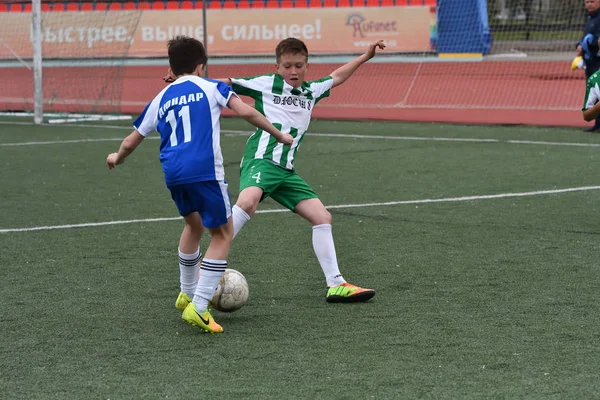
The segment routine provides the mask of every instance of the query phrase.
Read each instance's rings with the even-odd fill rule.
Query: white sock
[[[330,224],[323,224],[319,225],[313,226],[313,237],[312,235],[313,248],[325,276],[328,288],[329,287],[337,286],[345,282],[343,277],[339,270],[332,233],[332,228]]]
[[[235,238],[244,225],[250,220],[250,216],[242,209],[238,205],[234,205],[232,209],[232,213],[234,229],[234,233],[233,237]]]
[[[209,301],[211,301],[218,286],[219,282],[227,267],[227,260],[214,260],[206,258],[202,260],[198,282],[193,299],[197,311],[200,312],[204,311],[207,307]]]
[[[192,297],[194,294],[198,280],[198,268],[202,256],[200,253],[199,248],[194,254],[184,254],[178,249],[180,273],[180,285],[181,291]]]

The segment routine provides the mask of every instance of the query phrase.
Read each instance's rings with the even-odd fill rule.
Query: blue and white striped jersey
[[[233,93],[232,89],[224,83],[189,75],[181,77],[161,91],[146,107],[142,113],[132,125],[145,137],[155,130],[161,134],[160,158],[167,186],[211,180],[224,180],[223,159],[220,146],[220,115]]]

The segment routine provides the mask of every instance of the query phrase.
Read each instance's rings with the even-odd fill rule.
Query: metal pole
[[[206,53],[206,54],[208,58],[208,44],[207,23],[207,18],[206,11],[207,13],[206,4],[206,0],[202,0],[202,4],[203,24],[203,36],[204,40],[203,40]],[[208,65],[205,65],[205,77],[209,78],[208,77]]]
[[[43,111],[44,101],[43,97],[42,50],[42,29],[41,6],[41,0],[32,0],[32,33],[33,63],[34,85],[34,123],[39,125],[43,123]]]

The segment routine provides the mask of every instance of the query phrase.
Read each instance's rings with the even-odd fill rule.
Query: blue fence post
[[[491,37],[489,29],[487,14],[487,6],[485,0],[439,0],[437,10],[437,16],[438,20],[437,29],[437,45],[438,53],[445,53],[458,54],[462,53],[475,54],[486,54],[490,52],[491,46]]]

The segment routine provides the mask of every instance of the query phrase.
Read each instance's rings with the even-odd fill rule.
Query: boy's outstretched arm
[[[244,103],[241,99],[234,95],[230,97],[227,105],[241,117],[255,126],[269,133],[279,142],[285,145],[291,145],[293,142],[293,137],[289,134],[284,134],[277,129],[261,114],[252,107]]]
[[[366,53],[360,56],[354,60],[333,71],[330,75],[333,79],[333,83],[332,87],[338,86],[345,82],[356,70],[360,66],[369,60],[374,57],[377,48],[382,49],[382,51],[386,47],[383,40],[379,40],[379,41],[372,43]]]
[[[122,164],[127,156],[129,156],[139,145],[145,137],[136,130],[134,130],[131,134],[126,137],[121,144],[118,152],[109,154],[106,160],[107,165],[109,169],[112,169],[118,165]]]

